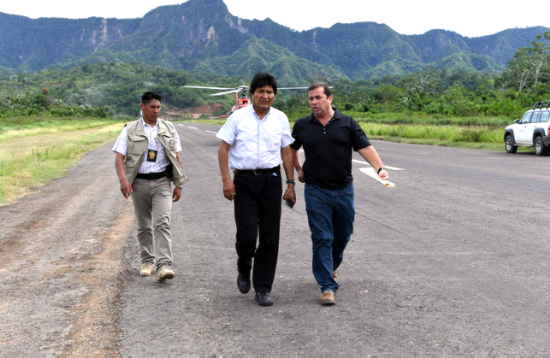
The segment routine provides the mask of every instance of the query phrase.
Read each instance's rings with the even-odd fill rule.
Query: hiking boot
[[[150,263],[142,263],[140,269],[140,276],[144,277],[151,276],[155,270],[155,268],[154,264]]]
[[[175,276],[175,272],[174,271],[171,267],[167,265],[163,265],[158,272],[158,281],[161,282],[167,279],[171,279]]]
[[[329,290],[322,292],[320,300],[321,304],[325,306],[330,306],[335,304],[335,295],[333,291]]]

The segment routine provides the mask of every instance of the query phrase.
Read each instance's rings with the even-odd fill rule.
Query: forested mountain
[[[298,32],[268,20],[244,20],[230,14],[222,0],[190,0],[180,5],[162,6],[151,11],[142,18],[125,20],[96,18],[76,20],[49,18],[33,19],[0,13],[0,70],[35,71],[50,67],[99,62],[132,62],[150,64],[176,69],[209,71],[219,74],[239,77],[248,80],[251,74],[258,70],[272,71],[288,85],[316,79],[330,80],[348,78],[355,80],[414,72],[430,66],[440,68],[485,71],[501,70],[514,55],[518,48],[528,46],[536,36],[550,29],[543,27],[506,30],[490,36],[467,38],[456,33],[442,30],[434,30],[421,35],[401,35],[385,25],[369,22],[335,25],[330,28],[319,28]]]
[[[136,114],[140,97],[144,91],[150,90],[160,93],[163,97],[163,102],[170,106],[181,108],[196,106],[214,100],[219,103],[225,103],[229,109],[233,101],[231,96],[215,97],[209,97],[205,94],[194,90],[186,89],[182,86],[188,83],[215,83],[220,86],[235,86],[235,79],[222,77],[210,74],[192,73],[182,70],[174,70],[146,64],[110,63],[85,64],[64,69],[54,68],[33,73],[5,74],[0,73],[0,118],[5,115],[20,107],[27,109],[35,104],[55,104],[81,107],[86,108],[98,108],[103,107],[111,113]]]

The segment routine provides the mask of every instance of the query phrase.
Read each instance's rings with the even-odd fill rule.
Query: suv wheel
[[[543,140],[542,136],[539,135],[534,138],[535,154],[540,156],[545,155],[547,154],[547,150],[544,146]]]
[[[505,151],[508,153],[516,153],[518,149],[519,148],[515,145],[513,136],[511,134],[507,134],[505,138]]]

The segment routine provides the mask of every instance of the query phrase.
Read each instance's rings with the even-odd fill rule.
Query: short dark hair
[[[154,92],[148,91],[143,94],[141,98],[141,103],[143,104],[147,104],[152,100],[159,100],[157,101],[161,102],[162,98],[160,95]]]
[[[271,86],[273,90],[274,94],[277,94],[277,84],[276,80],[274,76],[268,73],[264,73],[260,72],[261,73],[256,73],[251,82],[250,87],[250,93],[253,94],[257,88],[260,88],[266,86]]]
[[[324,92],[324,94],[328,97],[332,96],[332,92],[331,92],[329,87],[328,84],[327,84],[323,82],[316,82],[312,84],[311,84],[308,89],[308,92],[318,88],[323,88]]]

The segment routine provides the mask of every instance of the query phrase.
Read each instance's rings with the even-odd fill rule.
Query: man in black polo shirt
[[[315,83],[308,88],[308,99],[312,114],[297,121],[294,126],[292,134],[295,140],[291,145],[293,151],[294,165],[299,174],[300,181],[305,182],[305,201],[313,247],[312,270],[321,290],[321,304],[326,305],[335,305],[335,293],[338,288],[334,273],[342,262],[344,250],[353,232],[354,211],[354,195],[352,181],[352,150],[357,151],[364,159],[368,161],[382,179],[389,179],[389,174],[383,167],[383,162],[359,125],[350,117],[344,115],[332,107],[333,97],[328,86],[323,83]],[[296,151],[303,146],[305,154],[305,162],[301,168]]]

